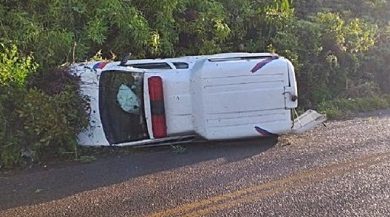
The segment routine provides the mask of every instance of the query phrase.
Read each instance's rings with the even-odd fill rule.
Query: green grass
[[[322,103],[317,107],[318,111],[327,115],[328,119],[339,119],[343,118],[348,117],[354,114],[359,113],[372,111],[380,109],[385,109],[390,108],[390,95],[383,95],[385,96],[366,97],[362,98],[346,99],[337,99],[329,101],[326,101]]]

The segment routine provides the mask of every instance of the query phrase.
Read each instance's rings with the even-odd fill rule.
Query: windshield
[[[143,77],[141,73],[128,72],[124,71],[105,71],[101,74],[99,88],[99,106],[102,124],[106,137],[110,144],[114,144],[139,140],[148,138],[143,109]]]

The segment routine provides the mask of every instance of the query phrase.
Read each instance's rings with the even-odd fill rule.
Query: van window
[[[129,64],[125,66],[131,66],[135,68],[146,69],[172,69],[172,68],[168,63],[164,62],[159,62],[161,63],[145,63]]]
[[[114,144],[139,140],[148,138],[146,124],[143,109],[143,77],[142,73],[138,73],[122,71],[103,71],[100,77],[99,88],[99,107],[102,124],[106,137],[110,144]]]
[[[174,62],[172,63],[176,68],[177,69],[188,69],[189,68],[189,64],[184,62]]]
[[[139,108],[140,100],[138,96],[137,96],[135,92],[136,90],[136,86],[134,85],[133,84],[130,88],[129,86],[125,84],[121,84],[119,87],[117,95],[117,101],[123,111],[133,114],[138,114],[139,112]]]

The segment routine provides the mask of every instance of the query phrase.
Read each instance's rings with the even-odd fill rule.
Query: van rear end
[[[236,58],[211,58],[197,64],[193,69],[191,81],[191,90],[194,127],[195,132],[207,139],[213,140],[243,138],[261,136],[269,136],[286,133],[291,130],[293,122],[291,116],[291,109],[297,107],[297,91],[294,70],[290,62],[286,59],[273,56],[252,56],[254,57]]]

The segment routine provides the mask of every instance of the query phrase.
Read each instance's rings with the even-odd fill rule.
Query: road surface
[[[350,120],[329,122],[326,127],[320,127],[313,131],[297,136],[283,136],[275,146],[272,140],[261,141],[247,141],[212,144],[195,144],[187,146],[184,153],[177,153],[171,148],[157,148],[116,156],[106,157],[89,164],[74,163],[1,175],[0,180],[0,216],[166,216],[390,216],[390,119],[389,112],[383,114],[355,118]]]

